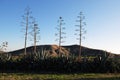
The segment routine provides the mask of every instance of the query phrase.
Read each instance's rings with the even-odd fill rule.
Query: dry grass
[[[87,74],[32,74],[28,73],[30,74],[26,73],[2,73],[4,74],[0,73],[0,80],[120,80],[120,74],[93,74],[95,73]]]

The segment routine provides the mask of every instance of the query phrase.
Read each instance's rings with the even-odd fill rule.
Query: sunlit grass
[[[75,79],[80,80],[78,79],[87,80],[97,80],[95,79],[100,80],[120,80],[120,74],[97,74],[93,73],[85,74],[37,74],[23,73],[2,73],[4,74],[0,73],[0,80],[49,80],[47,79],[52,80],[67,80],[65,79],[70,80],[77,80]]]

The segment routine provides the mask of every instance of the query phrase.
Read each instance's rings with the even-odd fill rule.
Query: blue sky
[[[119,32],[120,28],[120,0],[0,0],[0,36],[1,36],[0,40],[1,44],[3,41],[8,41],[9,45],[8,46],[8,51],[19,49],[24,47],[24,36],[22,32],[21,33],[22,25],[21,27],[22,17],[20,17],[24,14],[24,10],[28,5],[31,9],[32,13],[31,15],[35,17],[39,26],[41,31],[40,32],[41,39],[38,45],[49,44],[57,44],[57,42],[55,42],[55,35],[54,35],[56,32],[55,28],[58,24],[57,21],[60,15],[61,16],[62,16],[66,24],[65,26],[66,28],[66,37],[68,37],[64,40],[67,41],[62,45],[67,45],[78,44],[78,41],[76,40],[76,36],[74,35],[76,27],[74,26],[78,23],[75,22],[80,11],[84,11],[83,12],[86,18],[85,21],[87,25],[85,27],[87,31],[87,34],[85,34],[86,39],[82,41],[83,46],[93,48],[106,50],[115,53],[119,53],[120,51],[120,46],[119,48],[120,40],[120,30]],[[31,43],[28,38],[28,42],[27,46],[31,46],[33,44]]]

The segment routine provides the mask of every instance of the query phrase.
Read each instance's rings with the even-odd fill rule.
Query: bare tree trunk
[[[26,26],[25,39],[25,44],[24,49],[25,47],[24,51],[24,55],[26,55],[27,51],[26,51],[27,39],[28,27],[28,17],[29,13],[27,11],[26,22]]]
[[[59,49],[58,47],[58,52],[59,58],[62,54],[61,53],[61,45],[63,42],[63,38],[66,38],[62,35],[66,33],[62,32],[64,31],[62,30],[66,28],[61,25],[65,24],[63,23],[64,19],[63,21],[62,17],[59,17],[59,24],[57,28],[58,32],[59,33],[54,34],[59,37],[57,38]]]
[[[79,52],[79,59],[81,59],[81,49],[82,51],[81,46],[82,44],[81,43],[82,31],[81,33],[82,28],[81,21],[82,23],[81,17],[80,15],[80,36],[79,47],[80,45]]]
[[[36,38],[37,37],[36,34],[37,36],[36,30],[37,24],[34,24],[34,52],[36,55],[36,41],[37,43]]]
[[[59,57],[61,54],[61,25],[62,25],[61,21],[62,17],[60,17],[60,25],[59,30],[60,28],[59,33]]]
[[[38,39],[39,36],[38,36],[40,29],[39,31],[38,23],[37,25],[34,17],[33,21],[33,25],[31,34],[33,39],[34,48],[33,53],[36,54],[37,54],[37,49],[36,45],[39,40]]]
[[[26,50],[27,42],[28,34],[28,30],[30,23],[31,22],[29,22],[31,17],[30,16],[30,12],[31,14],[30,9],[28,6],[25,10],[25,12],[23,16],[22,17],[23,19],[22,26],[25,28],[23,29],[25,34],[24,35],[24,55],[28,54],[27,53],[27,48]]]
[[[79,16],[76,16],[80,19],[76,21],[79,22],[79,25],[75,25],[80,28],[76,29],[76,31],[80,31],[74,35],[76,35],[80,36],[76,39],[79,40],[79,47],[78,60],[81,60],[82,47],[82,38],[84,33],[86,32],[83,27],[85,26],[83,25],[86,25],[84,21],[83,23],[84,18],[83,14],[82,13],[81,11]]]

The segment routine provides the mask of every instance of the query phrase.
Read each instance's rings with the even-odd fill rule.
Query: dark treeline
[[[119,73],[120,71],[120,62],[118,60],[112,59],[106,59],[105,61],[96,57],[96,58],[89,60],[85,60],[79,61],[78,62],[76,58],[70,57],[69,58],[65,57],[47,58],[42,59],[35,56],[24,56],[26,57],[21,57],[20,59],[20,57],[16,59],[10,58],[11,59],[5,58],[3,60],[3,57],[0,58],[0,72],[28,72],[45,73]]]

